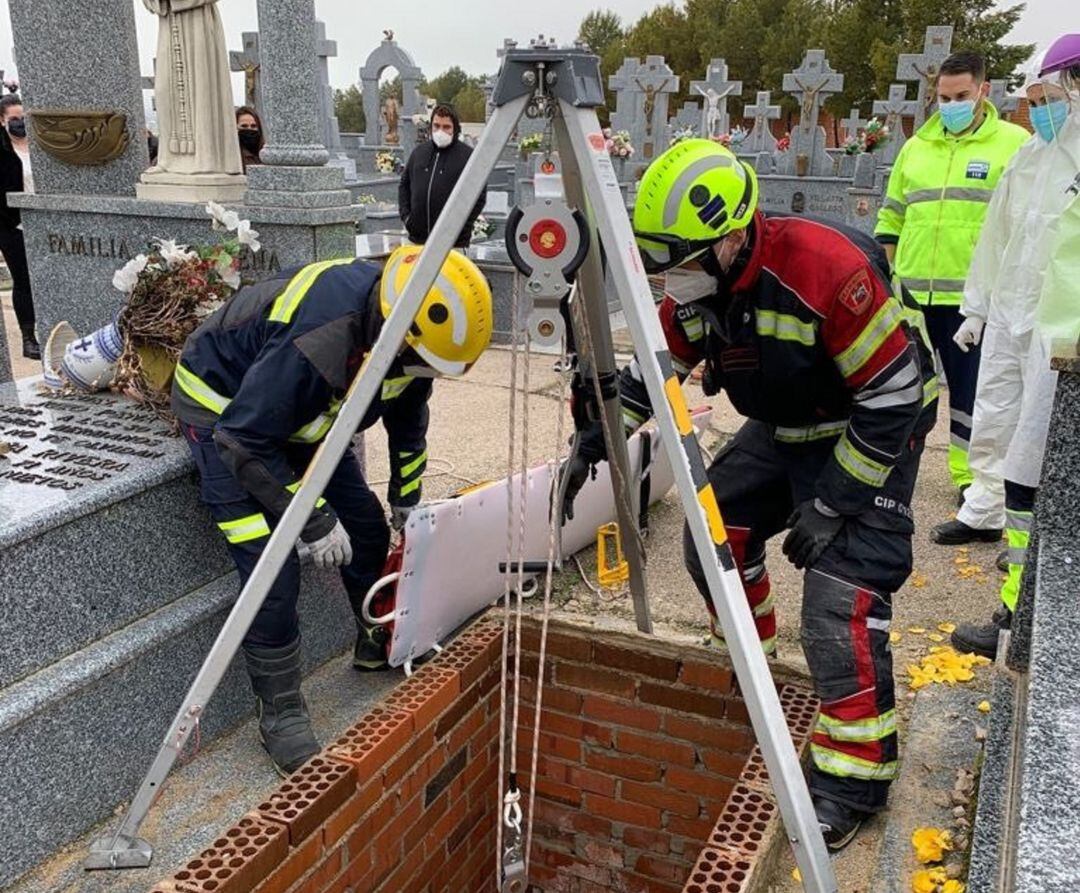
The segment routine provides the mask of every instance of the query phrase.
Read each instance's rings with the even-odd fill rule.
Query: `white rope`
[[[566,399],[566,342],[564,336],[559,367],[559,388],[556,427],[556,443],[554,457],[549,463],[551,485],[549,495],[549,535],[547,564],[545,577],[534,713],[531,761],[528,788],[529,796],[524,853],[525,872],[527,878],[530,857],[539,747],[539,731],[543,696],[547,638],[554,568],[556,556],[558,526],[561,520],[559,497],[559,473],[563,444],[563,427]]]
[[[529,333],[526,329],[524,344],[525,349],[522,382],[522,420],[519,499],[518,514],[519,527],[515,631],[515,657],[513,683],[513,711],[511,729],[510,772],[517,775],[517,748],[520,705],[521,655],[521,630],[523,609],[524,569],[527,528],[529,400],[531,354],[531,341]]]

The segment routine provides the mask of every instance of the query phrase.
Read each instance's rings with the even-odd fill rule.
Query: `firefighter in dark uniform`
[[[765,541],[789,527],[783,551],[805,575],[800,638],[822,705],[812,744],[811,791],[829,848],[838,850],[852,839],[867,814],[883,809],[899,764],[889,631],[892,595],[911,573],[913,521],[910,504],[926,433],[934,425],[937,385],[917,305],[891,285],[885,253],[867,235],[807,218],[766,216],[757,211],[758,186],[752,169],[713,141],[687,140],[669,149],[650,166],[641,182],[633,223],[646,270],[667,273],[666,296],[659,310],[675,370],[684,378],[702,362],[706,394],[724,392],[747,421],[708,470],[764,650],[774,652],[776,623],[765,560]],[[635,360],[620,375],[626,429],[633,430],[653,413]],[[580,451],[568,463],[570,500],[604,452],[602,434],[594,423],[582,434]],[[711,611],[705,578],[687,530],[685,553],[688,568]],[[714,618],[712,639],[721,644]]]
[[[188,338],[175,372],[171,403],[199,470],[202,499],[225,537],[243,584],[251,573],[277,521],[286,508],[319,444],[332,425],[341,401],[406,282],[421,249],[408,245],[392,254],[384,271],[359,259],[319,262],[243,288]],[[463,375],[489,344],[492,327],[491,291],[481,271],[463,254],[452,252],[415,320],[404,346],[361,425],[365,430],[381,418],[388,435],[391,475],[388,493],[393,523],[400,528],[410,509],[419,502],[426,459],[427,403],[435,375]],[[339,464],[302,533],[298,547],[320,568],[338,567],[357,618],[358,632],[354,662],[359,669],[385,668],[386,629],[363,623],[360,608],[365,594],[379,576],[388,552],[389,532],[383,508],[364,480],[355,454],[350,450]],[[295,551],[286,563],[246,635],[243,648],[257,701],[262,741],[280,773],[291,772],[319,750],[300,689],[301,648],[297,609],[301,560]]]

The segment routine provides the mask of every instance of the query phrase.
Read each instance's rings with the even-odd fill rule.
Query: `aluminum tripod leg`
[[[639,533],[638,494],[632,484],[629,456],[625,438],[621,401],[617,393],[603,400],[600,409],[606,416],[604,431],[606,452],[612,465],[611,480],[618,523],[622,532],[623,551],[629,568],[629,581],[637,628],[642,632],[651,634],[653,630],[645,584],[644,567],[645,561]],[[577,275],[577,303],[589,333],[588,339],[575,329],[574,336],[582,375],[589,381],[594,373],[601,381],[618,375],[614,354],[599,241],[593,228],[589,254]],[[564,191],[568,204],[588,214],[588,205],[577,161],[572,152],[564,150],[561,155]],[[565,122],[557,115],[554,122],[557,144],[561,147],[570,147]],[[576,321],[576,311],[571,312],[571,321]]]
[[[314,456],[288,509],[284,512],[177,713],[148,772],[116,832],[95,842],[84,865],[88,870],[148,866],[152,853],[148,844],[136,835],[205,706],[215,691],[275,580],[292,550],[320,496],[352,440],[403,342],[406,334],[470,214],[529,100],[521,95],[496,109],[448,200],[404,290],[348,392],[332,428]]]
[[[637,353],[637,358],[670,462],[714,606],[730,650],[731,656],[806,890],[816,893],[836,893],[837,885],[803,774],[760,643],[698,446],[685,401],[676,378],[618,184],[594,108],[580,108],[561,98],[559,102],[570,144],[562,149],[575,155]]]

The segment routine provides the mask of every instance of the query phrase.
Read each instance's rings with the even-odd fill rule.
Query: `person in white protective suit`
[[[1036,489],[1038,485],[1057,377],[1050,368],[1050,340],[1036,325],[1045,276],[1062,216],[1077,197],[1077,179],[1080,174],[1080,80],[1077,69],[1040,75],[1041,55],[1029,70],[1024,86],[1036,135],[1020,149],[1005,172],[990,205],[965,287],[960,313],[965,317],[954,338],[963,350],[982,341],[982,358],[975,401],[970,458],[974,478],[956,520],[975,528],[1006,528],[1008,575],[1001,591],[1002,604],[988,625],[965,624],[953,633],[953,645],[963,651],[995,656],[999,631],[1009,626],[1016,603],[1031,530]]]

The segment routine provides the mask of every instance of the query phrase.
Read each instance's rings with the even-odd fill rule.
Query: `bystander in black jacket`
[[[417,147],[407,160],[400,180],[398,202],[400,215],[410,239],[417,244],[425,243],[469,159],[473,150],[460,140],[461,126],[456,114],[451,112],[454,128],[453,143],[441,150],[429,139]],[[486,184],[456,242],[456,247],[465,248],[469,244],[474,223],[483,210],[486,199]],[[439,107],[440,115],[445,107]]]

